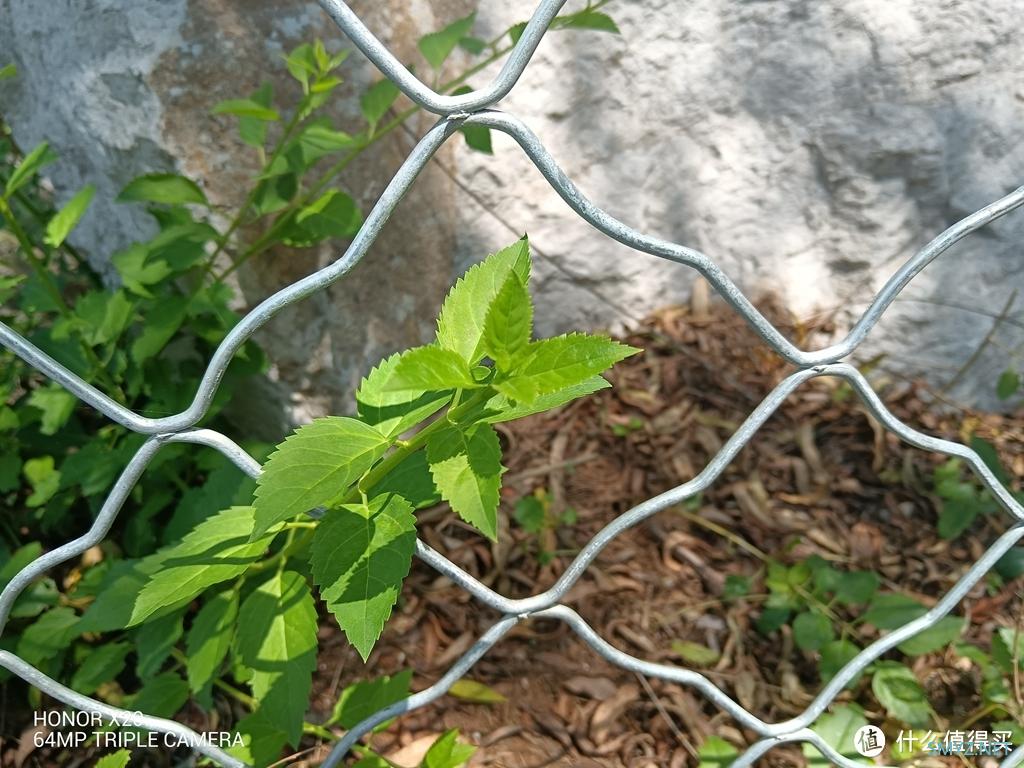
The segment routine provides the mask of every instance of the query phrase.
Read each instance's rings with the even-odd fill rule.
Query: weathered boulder
[[[748,293],[780,292],[797,317],[825,310],[848,326],[898,265],[951,223],[1024,183],[1024,37],[1015,0],[975,4],[881,0],[677,3],[647,0],[607,5],[623,35],[566,30],[548,34],[520,82],[501,106],[522,118],[592,201],[638,230],[700,249],[716,260]],[[216,101],[248,92],[268,78],[287,88],[278,54],[313,36],[348,45],[315,3],[277,0],[68,0],[43,6],[30,0],[11,0],[0,7],[0,51],[16,61],[23,76],[0,87],[3,108],[24,146],[48,138],[63,158],[51,173],[60,197],[91,181],[98,187],[97,200],[75,238],[98,265],[149,226],[137,210],[109,202],[126,180],[142,172],[176,167],[203,180],[211,200],[234,205],[256,165],[250,150],[237,142],[231,122],[208,114]],[[344,409],[353,385],[368,364],[388,351],[430,338],[435,311],[453,274],[526,230],[541,255],[537,268],[538,326],[543,334],[578,326],[616,327],[664,304],[685,300],[693,283],[693,270],[630,251],[595,231],[567,208],[510,138],[494,136],[495,156],[472,153],[458,136],[431,163],[365,260],[342,283],[279,316],[262,335],[300,413]],[[938,389],[955,380],[951,396],[993,406],[995,377],[1024,346],[1024,272],[1024,212],[1015,212],[956,246],[921,274],[886,314],[858,355],[861,359],[885,353],[884,366],[902,375],[921,375]],[[364,2],[352,5],[404,61],[420,62],[415,39],[470,10],[471,2]],[[345,183],[367,209],[432,118],[424,115],[349,168]],[[240,288],[250,304],[334,258],[342,243],[300,256],[291,251],[266,255],[240,272]],[[355,93],[376,75],[359,53],[350,57],[335,113],[341,127],[356,120]],[[534,10],[530,1],[482,4],[476,21],[480,37],[490,37]],[[490,69],[471,82],[485,85]]]

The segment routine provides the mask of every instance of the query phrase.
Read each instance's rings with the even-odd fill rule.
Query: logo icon
[[[885,745],[885,735],[879,727],[871,725],[865,725],[858,729],[854,736],[854,747],[859,754],[866,757],[873,757],[879,755],[882,751]]]

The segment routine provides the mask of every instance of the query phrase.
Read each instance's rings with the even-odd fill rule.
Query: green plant
[[[756,627],[768,635],[787,626],[796,647],[815,660],[821,682],[827,682],[866,645],[871,629],[882,632],[892,631],[925,614],[928,609],[918,601],[901,593],[879,591],[880,579],[873,571],[842,572],[815,555],[790,567],[769,560],[765,577],[768,596]],[[864,701],[869,694],[892,720],[912,729],[939,728],[928,694],[907,660],[944,650],[973,663],[982,675],[981,706],[964,719],[968,725],[984,718],[996,727],[1018,730],[1024,721],[1024,713],[1010,692],[1010,681],[1022,659],[1011,651],[1020,640],[1012,628],[999,628],[993,638],[991,653],[961,640],[967,624],[963,617],[949,615],[897,646],[898,653],[870,663],[863,674],[846,685],[857,701]],[[816,723],[815,730],[841,753],[848,754],[853,747],[848,736],[867,723],[862,710],[854,705],[838,705]],[[813,764],[827,764],[812,746],[804,749]]]
[[[1024,741],[1024,704],[1015,690],[1024,662],[1024,636],[1014,627],[996,627],[987,648],[965,639],[974,629],[963,616],[947,615],[872,663],[844,686],[848,692],[811,726],[829,744],[850,759],[863,760],[854,749],[851,735],[868,722],[865,712],[869,710],[876,725],[882,712],[886,716],[886,731],[902,729],[907,736],[901,744],[889,744],[892,760],[906,760],[926,752],[934,731],[987,727],[992,732],[1012,733],[1015,745]],[[692,522],[723,537],[759,559],[764,567],[754,576],[728,575],[720,599],[713,602],[762,604],[754,625],[763,636],[789,635],[803,663],[805,681],[816,672],[819,689],[878,636],[897,629],[927,613],[927,606],[906,594],[882,590],[883,579],[875,571],[844,571],[817,555],[788,564],[773,559],[731,531],[680,506],[678,513]],[[930,691],[918,677],[916,660],[931,653],[962,670],[968,669],[978,681],[977,705],[958,722],[950,722],[933,709]],[[695,642],[674,641],[671,651],[693,667],[714,665],[720,654]],[[698,751],[702,765],[728,764],[738,753],[734,746],[713,738]],[[1017,547],[1000,560],[990,577],[995,582],[1024,575],[1024,557]],[[990,444],[975,438],[971,444],[1002,482],[1007,479]],[[811,765],[830,765],[812,745],[804,744],[804,753]],[[939,469],[936,475],[952,483],[949,467]],[[955,482],[965,482],[958,465]]]
[[[575,525],[577,519],[576,511],[570,506],[557,511],[552,508],[552,501],[545,488],[537,488],[532,494],[522,497],[515,503],[514,518],[522,529],[536,537],[537,557],[542,566],[548,563],[557,555],[555,533],[559,527]]]
[[[87,186],[57,211],[39,181],[39,173],[56,157],[45,143],[23,154],[0,120],[0,319],[61,363],[126,406],[149,417],[177,413],[189,403],[211,354],[238,318],[230,306],[234,294],[226,285],[205,283],[197,277],[217,230],[198,218],[205,210],[205,199],[194,183],[172,176],[133,181],[122,194],[126,202],[147,199],[158,234],[113,257],[126,278],[123,288],[108,288],[67,238],[89,207],[94,192]],[[123,555],[142,557],[170,541],[240,494],[251,494],[252,484],[223,457],[166,444],[133,489],[108,543],[29,586],[15,604],[1,643],[52,676],[116,702],[124,695],[114,680],[124,669],[133,638],[82,638],[75,628],[78,612],[94,599],[100,582]],[[0,588],[40,554],[89,528],[119,473],[145,440],[78,402],[76,398],[3,349],[0,357]],[[233,360],[205,422],[212,427],[234,432],[224,408],[236,390],[263,372],[265,360],[258,346],[249,342]],[[242,441],[254,454],[266,451],[256,442]],[[38,691],[29,688],[30,704],[38,705]]]
[[[0,319],[79,375],[137,413],[166,416],[185,408],[214,349],[238,319],[228,277],[243,264],[273,249],[304,248],[356,233],[363,215],[337,179],[352,161],[421,111],[417,106],[402,106],[398,89],[386,79],[372,85],[358,97],[363,123],[350,133],[337,128],[323,112],[347,55],[316,42],[298,46],[284,58],[298,93],[276,100],[270,87],[213,106],[214,119],[236,118],[241,141],[253,148],[260,166],[242,205],[229,211],[210,204],[200,184],[173,173],[149,173],[128,184],[118,198],[124,204],[145,205],[157,234],[112,256],[121,286],[108,287],[67,237],[87,212],[95,191],[86,186],[58,212],[39,175],[55,157],[46,143],[22,153],[0,120]],[[293,663],[283,681],[308,673],[316,648],[305,634],[317,619],[308,600],[308,582],[282,568],[309,554],[311,521],[272,526],[263,537],[233,543],[242,559],[260,554],[244,568],[243,591],[208,591],[198,611],[180,604],[142,619],[134,611],[135,596],[158,567],[168,567],[166,550],[206,552],[205,544],[227,533],[224,525],[256,525],[251,507],[231,507],[251,499],[254,484],[219,454],[167,443],[136,485],[107,542],[30,586],[18,601],[0,643],[50,675],[109,702],[172,717],[189,697],[210,708],[215,691],[251,711],[247,731],[268,737],[250,749],[267,756],[302,732],[329,739],[334,733],[302,721],[305,702],[280,698],[273,671],[259,668],[264,654],[284,654]],[[6,351],[0,350],[0,570],[0,587],[42,552],[66,541],[67,532],[87,529],[114,480],[144,439],[101,417]],[[499,470],[493,434],[483,422],[481,395],[486,387],[517,387],[516,392],[492,397],[508,419],[527,409],[510,401],[534,396],[540,407],[605,384],[596,379],[553,396],[543,395],[545,371],[526,369],[515,380],[476,382],[481,366],[467,366],[453,374],[471,377],[458,392],[438,392],[434,408],[463,418],[445,434],[463,440],[460,448],[435,435],[430,448],[437,483],[465,516],[493,535]],[[475,74],[509,53],[524,25],[515,25],[489,42],[474,38],[472,14],[419,41],[438,90],[455,93]],[[386,430],[391,452],[378,445],[368,452],[396,467],[382,482],[423,482],[424,448],[404,444],[390,428],[431,411],[421,409],[389,421],[406,395],[363,385],[360,407],[367,430]],[[204,424],[237,435],[224,406],[266,365],[260,349],[250,341],[232,362]],[[410,513],[395,501],[375,510],[374,568],[410,547]],[[553,27],[618,31],[599,3],[558,18]],[[382,622],[398,589],[394,584],[382,595],[365,595],[365,607]],[[443,80],[442,74],[457,46],[474,58],[468,68]],[[491,342],[499,344],[500,318],[522,322],[520,308],[507,303],[490,326]],[[256,622],[281,634],[247,641],[235,626]],[[490,152],[488,129],[465,128],[470,148]],[[375,638],[373,628],[349,625],[352,638],[366,652]],[[346,433],[345,420],[326,420],[301,433],[299,444],[322,428]],[[130,611],[108,610],[110,591],[132,594]],[[242,446],[261,459],[269,446],[242,438]],[[363,512],[375,501],[360,494],[347,499]],[[495,346],[506,367],[520,350]],[[332,598],[342,617],[347,596],[337,589]],[[473,316],[452,318],[450,326],[460,333]],[[320,579],[337,578],[330,564],[317,566]],[[14,65],[0,67],[0,81],[17,75]],[[368,377],[380,383],[391,358]],[[323,529],[344,532],[332,517]],[[349,504],[334,513],[351,521]],[[29,688],[30,705],[38,705],[39,692]],[[293,597],[287,611],[273,612]]]
[[[130,762],[130,751],[123,749],[100,758],[95,764],[95,768],[125,768]]]
[[[1006,400],[1011,398],[1021,390],[1021,377],[1018,371],[1014,367],[1010,367],[1001,373],[997,381],[996,390],[997,396],[1001,399]]]
[[[573,334],[532,341],[532,308],[527,286],[531,263],[525,238],[474,266],[456,283],[441,308],[435,342],[386,358],[365,377],[357,393],[357,417],[321,417],[295,431],[269,455],[250,506],[230,506],[200,523],[175,544],[129,564],[107,580],[77,626],[78,633],[128,627],[159,640],[161,654],[169,637],[180,637],[184,612],[197,597],[204,601],[186,636],[191,691],[205,701],[226,657],[233,677],[251,687],[254,712],[239,724],[240,732],[261,737],[248,740],[246,758],[263,764],[301,736],[316,648],[316,607],[311,584],[364,660],[382,632],[410,567],[416,536],[415,510],[444,500],[467,524],[489,538],[497,538],[502,449],[493,425],[549,409],[608,386],[600,373],[637,350],[600,336]]]
[[[420,764],[420,768],[457,768],[466,764],[476,751],[475,747],[459,741],[459,729],[450,729],[440,736],[429,748]],[[355,763],[355,768],[390,768],[394,765],[379,755],[368,750],[363,750],[365,756]]]
[[[979,515],[996,513],[999,508],[990,491],[982,485],[973,474],[968,472],[960,459],[951,458],[935,469],[933,476],[933,487],[941,502],[938,523],[938,534],[944,538],[953,539],[963,533]],[[994,447],[989,442],[977,437],[972,437],[970,444],[1001,483],[1007,483],[1009,478],[999,461]]]

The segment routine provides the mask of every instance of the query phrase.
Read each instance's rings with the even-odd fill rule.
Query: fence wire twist
[[[165,443],[184,442],[208,446],[221,452],[250,477],[259,476],[261,465],[225,435],[194,426],[204,417],[232,356],[259,328],[286,307],[338,281],[361,260],[409,188],[440,146],[463,125],[485,126],[511,136],[570,208],[602,233],[638,251],[690,266],[702,274],[773,350],[798,368],[762,401],[700,473],[691,480],[634,507],[613,520],[587,544],[550,589],[526,599],[510,599],[490,589],[423,542],[417,541],[416,556],[502,615],[435,684],[372,715],[346,733],[322,764],[326,768],[338,766],[355,743],[379,724],[437,700],[517,623],[534,617],[562,621],[599,655],[626,670],[692,687],[760,737],[732,763],[734,767],[749,766],[779,743],[810,742],[835,764],[849,768],[861,765],[840,754],[809,728],[847,684],[884,653],[931,626],[950,611],[1014,544],[1024,537],[1024,510],[971,447],[922,434],[893,416],[857,369],[840,361],[855,350],[894,299],[922,269],[959,240],[1024,203],[1024,185],[954,224],[921,249],[891,276],[842,342],[811,352],[797,348],[764,317],[712,259],[696,250],[639,233],[595,206],[575,186],[528,127],[512,115],[488,109],[511,91],[565,0],[542,0],[498,75],[488,87],[458,96],[438,94],[422,83],[380,42],[342,0],[317,0],[355,45],[412,101],[441,117],[416,145],[372,209],[348,249],[332,264],[278,291],[249,312],[225,337],[210,361],[190,406],[176,416],[146,418],[120,405],[0,322],[0,343],[97,410],[131,430],[149,436],[118,477],[91,528],[85,534],[41,556],[20,571],[0,594],[0,634],[20,593],[46,571],[83,553],[105,537],[136,482]],[[782,402],[805,381],[821,376],[840,377],[849,383],[871,413],[889,430],[914,447],[964,459],[1015,522],[927,613],[871,643],[837,673],[798,717],[769,724],[742,707],[705,676],[692,670],[641,660],[613,647],[561,600],[602,550],[617,535],[662,510],[685,501],[709,487]],[[0,665],[66,705],[122,721],[133,714],[70,690],[9,651],[0,650]],[[134,724],[190,740],[196,751],[229,768],[244,768],[245,764],[204,741],[188,727],[168,719],[144,716]],[[1012,768],[1024,761],[1024,744],[1003,759],[1002,768]]]

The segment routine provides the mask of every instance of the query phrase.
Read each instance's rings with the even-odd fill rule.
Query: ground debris
[[[932,605],[1010,523],[1001,513],[977,520],[966,536],[952,542],[938,538],[930,475],[946,458],[907,446],[879,425],[844,381],[822,378],[805,383],[783,404],[707,492],[622,534],[609,545],[565,600],[611,644],[642,659],[695,668],[761,719],[778,722],[800,713],[821,687],[812,655],[795,648],[788,627],[768,638],[753,625],[762,608],[764,565],[769,558],[788,564],[815,554],[844,570],[876,570],[884,583]],[[690,308],[676,307],[657,313],[625,341],[646,351],[611,371],[612,388],[553,412],[503,425],[507,467],[502,494],[507,536],[498,546],[474,536],[452,515],[428,513],[428,542],[485,583],[509,597],[525,597],[551,586],[574,556],[604,525],[636,504],[695,477],[773,387],[792,371],[725,305],[713,301],[694,317]],[[757,739],[692,689],[654,679],[644,680],[603,660],[561,623],[536,620],[521,623],[473,668],[472,677],[504,695],[502,704],[472,704],[449,697],[401,718],[372,742],[381,753],[419,750],[421,737],[458,726],[468,740],[480,746],[473,766],[696,766],[695,749],[714,733],[741,747]],[[437,574],[417,563],[395,615],[366,668],[344,643],[324,644],[322,667],[345,670],[340,683],[412,667],[417,691],[438,680],[451,662],[498,617]],[[888,409],[917,430],[961,442],[976,434],[993,443],[1017,485],[1024,474],[1024,413],[1008,416],[951,409],[918,384],[901,382],[885,388],[876,380]],[[941,716],[953,719],[978,704],[979,676],[936,652],[915,661]],[[1020,583],[1011,581],[995,592],[978,585],[958,612],[971,617],[967,639],[986,647],[994,626],[1016,624]],[[760,308],[797,346],[820,346],[833,330],[826,322],[792,324],[776,303],[767,299]],[[528,534],[512,519],[516,501],[531,494],[544,499],[550,519],[561,521],[543,535]],[[762,759],[760,766],[803,766],[800,746],[782,745]],[[729,601],[722,596],[729,575],[748,577],[753,586],[748,598]],[[703,646],[710,663],[698,666],[678,655]],[[333,703],[333,688],[319,697],[326,713]],[[841,698],[857,700],[857,688]]]

